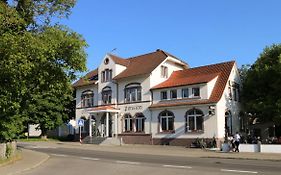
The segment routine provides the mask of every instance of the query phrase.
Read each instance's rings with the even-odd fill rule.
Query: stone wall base
[[[122,143],[127,144],[152,144],[152,138],[151,134],[118,134],[118,138],[119,136],[122,140]]]

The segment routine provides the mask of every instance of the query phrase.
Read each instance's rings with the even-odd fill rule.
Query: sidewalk
[[[47,160],[48,160],[49,156],[46,154],[34,151],[23,149],[22,150],[22,159],[10,164],[4,166],[0,166],[0,175],[12,175],[21,173],[21,172],[29,170],[35,168],[43,163]]]
[[[42,143],[36,142],[31,143],[37,145],[48,147],[65,148],[75,148],[92,150],[112,152],[128,153],[141,154],[158,155],[173,156],[193,157],[202,158],[218,158],[235,159],[258,160],[281,161],[281,154],[273,153],[247,153],[243,152],[237,153],[231,152],[227,153],[223,153],[219,151],[212,151],[199,149],[189,148],[174,146],[148,145],[137,145],[107,146],[102,146],[90,144],[82,144],[82,145],[78,142],[40,142]]]

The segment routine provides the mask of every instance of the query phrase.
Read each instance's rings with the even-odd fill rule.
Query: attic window
[[[109,59],[107,57],[104,61],[104,63],[106,66],[109,62]]]

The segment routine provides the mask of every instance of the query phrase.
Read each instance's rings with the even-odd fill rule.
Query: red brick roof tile
[[[203,99],[201,100],[197,99],[184,101],[180,100],[176,100],[163,102],[160,102],[156,104],[153,104],[149,107],[154,108],[159,107],[176,106],[183,105],[215,103],[219,101],[221,98],[226,85],[229,78],[229,76],[233,67],[235,63],[235,61],[229,61],[231,62],[227,62],[216,64],[192,68],[184,70],[176,71],[169,77],[169,79],[158,85],[157,85],[151,89],[168,88],[176,86],[181,86],[188,85],[196,83],[196,84],[210,81],[211,80],[217,76],[218,77],[210,97],[209,99]]]
[[[76,81],[76,82],[71,86],[75,88],[88,85],[93,84],[97,82],[97,80],[93,79],[94,77],[98,75],[98,69],[94,69],[96,70],[91,71],[88,73],[83,77]]]
[[[150,53],[134,57],[126,59],[130,62],[129,63],[127,66],[127,69],[122,72],[113,78],[114,80],[125,78],[134,76],[147,74],[152,72],[157,66],[167,58],[167,56],[164,51],[160,50],[157,50],[157,51]]]

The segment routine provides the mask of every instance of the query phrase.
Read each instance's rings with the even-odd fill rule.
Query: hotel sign
[[[141,110],[144,108],[141,106],[125,106],[124,111],[132,111]]]

